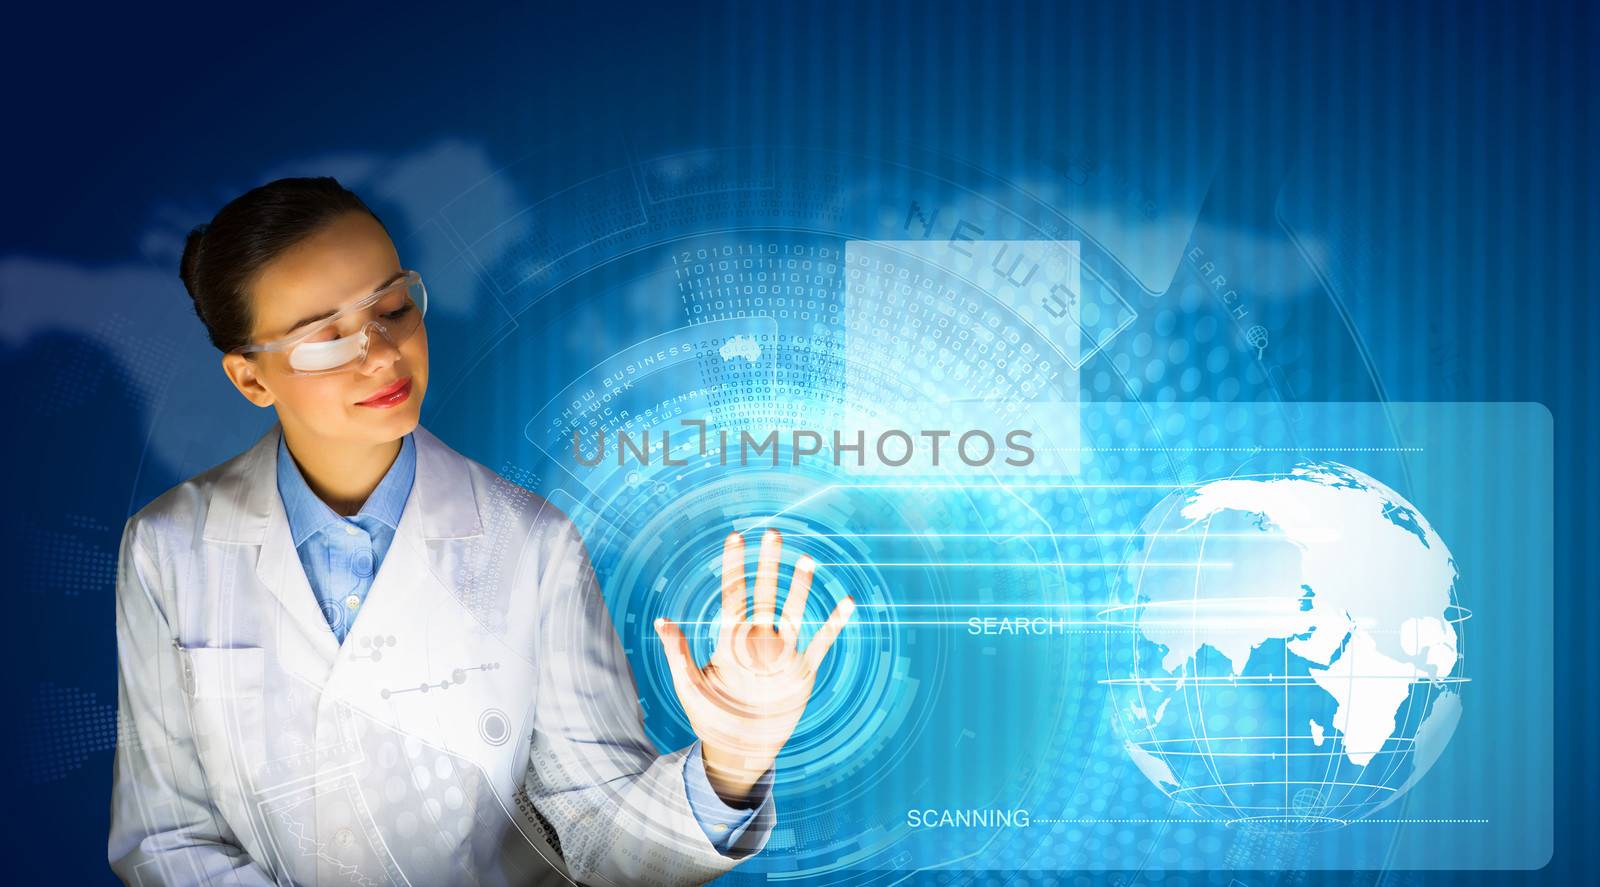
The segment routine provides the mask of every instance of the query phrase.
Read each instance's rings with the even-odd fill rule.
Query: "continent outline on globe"
[[[1129,547],[1122,599],[1102,616],[1127,630],[1108,632],[1108,677],[1117,726],[1133,764],[1162,791],[1201,814],[1235,820],[1342,823],[1368,815],[1402,797],[1438,759],[1460,719],[1461,623],[1468,613],[1456,601],[1457,566],[1443,540],[1406,498],[1358,469],[1340,463],[1303,461],[1285,473],[1231,477],[1199,483],[1170,494],[1150,511]]]

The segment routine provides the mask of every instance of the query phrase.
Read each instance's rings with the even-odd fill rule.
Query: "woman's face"
[[[283,353],[231,354],[223,356],[224,369],[241,393],[259,406],[274,406],[290,436],[313,440],[379,444],[399,439],[416,428],[429,371],[426,329],[421,325],[397,347],[375,331],[371,333],[365,362],[347,370],[322,376],[303,376],[292,373]],[[284,337],[303,319],[319,317],[380,287],[402,269],[396,250],[381,225],[365,212],[344,214],[264,267],[250,290],[254,319],[251,341],[262,342]],[[384,407],[361,404],[380,391],[407,377],[411,383],[409,397],[397,404]]]

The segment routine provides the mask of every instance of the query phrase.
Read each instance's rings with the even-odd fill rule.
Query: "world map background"
[[[126,12],[89,34],[63,10],[41,7],[21,12],[17,32],[39,35],[4,60],[13,83],[45,78],[51,86],[17,97],[24,135],[8,144],[14,171],[0,274],[7,365],[19,368],[7,405],[49,450],[15,489],[26,618],[13,620],[11,711],[23,713],[11,758],[21,786],[8,834],[21,870],[88,884],[108,876],[99,860],[114,721],[106,719],[115,660],[105,596],[122,519],[175,481],[238,450],[259,429],[215,369],[172,273],[181,232],[241,187],[290,171],[325,170],[373,193],[382,213],[419,231],[401,247],[421,265],[451,269],[450,235],[424,225],[469,188],[512,214],[593,175],[664,155],[742,144],[771,160],[797,141],[894,158],[903,142],[965,158],[995,176],[1022,179],[1044,167],[1103,189],[1070,209],[1089,218],[1176,205],[1198,208],[1173,249],[1118,250],[1156,292],[1177,287],[1225,321],[1214,273],[1242,282],[1255,318],[1283,310],[1267,348],[1298,400],[1542,401],[1556,414],[1554,550],[1576,553],[1593,534],[1592,412],[1585,405],[1597,311],[1581,294],[1590,278],[1595,208],[1578,184],[1592,179],[1594,97],[1573,87],[1594,78],[1579,48],[1593,21],[1470,7],[1443,24],[1415,11],[1394,19],[1363,8],[1331,19],[1282,11],[1037,9],[995,20],[959,11],[922,33],[909,6],[855,19],[842,9],[761,21],[729,7],[693,16],[640,12],[629,37],[601,19],[536,16],[491,28],[470,18],[394,12],[380,21],[342,8],[274,23]],[[483,430],[481,403],[505,403],[507,389],[466,384],[470,360],[505,331],[490,286],[455,286],[462,299],[440,314],[438,364],[480,403],[456,400],[440,385],[432,417],[465,452],[499,469],[512,429]],[[1588,713],[1556,733],[1556,858],[1543,876],[1577,879],[1590,863],[1581,849],[1591,821],[1577,792],[1596,777],[1582,740],[1596,727]],[[611,354],[669,308],[641,298],[624,315],[595,316],[570,296],[518,317],[531,331],[555,324],[571,346]],[[1594,619],[1586,596],[1567,596],[1551,650],[1558,698],[1577,699],[1594,675],[1572,641]],[[286,66],[308,27],[363,36],[362,49],[313,66]],[[1319,224],[1308,264],[1283,230],[1284,192],[1310,200]],[[1217,332],[1228,356],[1219,378],[1254,396],[1274,385],[1247,372],[1247,344]],[[560,387],[556,351],[529,353],[516,390]],[[1266,295],[1330,289],[1346,297],[1312,312]],[[1202,276],[1182,259],[1193,245],[1238,265]],[[1557,589],[1591,584],[1574,555],[1554,562]],[[1091,367],[1085,390],[1121,387],[1120,374]],[[205,421],[237,431],[201,435],[167,432]],[[1062,152],[1066,130],[1088,134],[1088,147]],[[896,228],[916,196],[893,192]],[[428,47],[398,64],[389,46]],[[1042,65],[1064,72],[1054,80],[1030,75]],[[496,59],[538,58],[508,70]]]

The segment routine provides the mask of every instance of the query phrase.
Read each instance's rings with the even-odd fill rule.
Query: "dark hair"
[[[248,288],[266,264],[345,213],[361,210],[383,225],[382,221],[359,197],[332,177],[296,177],[278,179],[247,191],[222,207],[210,222],[196,226],[188,233],[178,273],[214,346],[224,353],[248,344],[254,320]]]

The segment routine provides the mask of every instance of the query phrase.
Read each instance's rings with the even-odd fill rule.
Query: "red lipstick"
[[[382,389],[363,401],[359,401],[357,405],[375,408],[389,408],[404,402],[409,398],[412,386],[412,378],[408,376]]]

